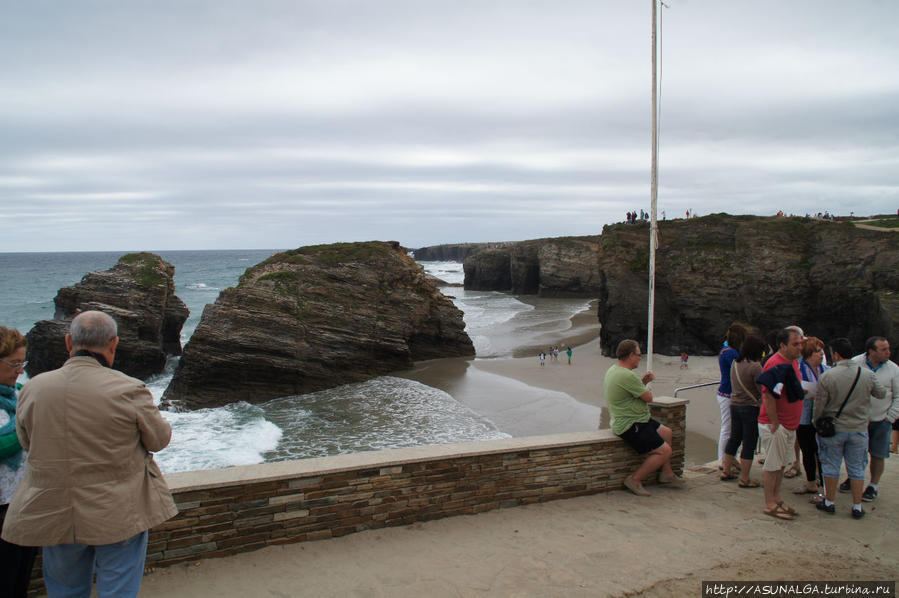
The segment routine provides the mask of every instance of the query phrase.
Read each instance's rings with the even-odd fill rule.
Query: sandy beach
[[[595,301],[589,308],[573,316],[569,330],[558,334],[522,344],[511,358],[475,359],[440,359],[419,363],[411,370],[393,374],[419,381],[447,392],[459,401],[495,422],[504,431],[514,436],[521,436],[583,430],[609,427],[604,405],[603,378],[606,371],[617,360],[601,355]],[[688,466],[705,463],[715,459],[720,417],[718,405],[714,397],[715,386],[679,392],[678,397],[690,399],[687,421],[688,433],[686,451]],[[687,369],[680,369],[680,357],[655,354],[653,358],[653,370],[656,377],[651,389],[659,396],[673,396],[677,388],[719,381],[717,357],[690,357]],[[551,345],[574,347],[571,366],[563,349],[557,362],[547,359],[545,366],[540,367],[537,355],[540,349],[548,350]]]
[[[787,493],[786,501],[801,513],[794,521],[777,521],[762,514],[763,489],[739,489],[734,482],[719,482],[717,469],[700,466],[686,472],[686,489],[652,488],[652,497],[641,498],[619,491],[357,533],[335,539],[278,546],[229,557],[191,562],[156,571],[144,577],[141,597],[218,598],[228,596],[316,597],[451,598],[485,596],[518,597],[662,597],[700,596],[701,581],[791,581],[896,580],[899,575],[899,536],[895,532],[899,503],[899,479],[889,463],[876,503],[864,503],[868,515],[858,522],[850,517],[846,494],[838,494],[836,515],[820,513],[802,497]]]

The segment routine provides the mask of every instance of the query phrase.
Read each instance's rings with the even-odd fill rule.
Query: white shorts
[[[794,447],[796,434],[795,430],[788,430],[780,424],[773,435],[770,424],[758,423],[759,437],[765,454],[765,462],[762,470],[771,472],[781,470],[794,461],[795,457]]]

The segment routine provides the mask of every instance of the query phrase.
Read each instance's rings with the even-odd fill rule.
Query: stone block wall
[[[180,514],[150,531],[147,566],[162,567],[185,561],[231,555],[272,545],[331,538],[361,531],[595,493],[622,488],[624,479],[643,459],[608,430],[381,451],[223,469],[172,474],[166,476]],[[674,430],[672,465],[679,474],[683,469],[687,401],[659,397],[651,406],[654,417]]]

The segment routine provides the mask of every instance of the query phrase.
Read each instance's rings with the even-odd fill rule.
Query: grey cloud
[[[7,231],[0,249],[137,249],[293,247],[306,243],[390,237],[410,246],[456,241],[501,240],[596,233],[631,209],[649,208],[649,6],[615,2],[270,1],[79,3],[78,11],[39,1],[4,5],[0,44],[0,203],[16,208],[0,215]],[[896,103],[899,87],[887,68],[898,58],[889,3],[791,2],[720,3],[709,0],[672,0],[664,16],[660,205],[670,219],[686,210],[772,213],[787,206],[799,213],[820,211],[892,212],[899,197]]]

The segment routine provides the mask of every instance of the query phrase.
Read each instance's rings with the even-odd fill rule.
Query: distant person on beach
[[[625,487],[637,496],[651,496],[642,484],[643,479],[660,469],[658,480],[659,484],[682,484],[682,479],[675,475],[670,463],[672,431],[651,417],[648,405],[653,399],[652,393],[645,385],[654,379],[654,375],[650,370],[641,378],[633,371],[640,366],[642,355],[638,342],[628,339],[620,342],[616,351],[617,363],[609,368],[605,375],[604,386],[606,403],[610,413],[612,431],[640,454],[647,456],[641,466],[624,480]]]
[[[835,366],[822,375],[819,381],[813,414],[814,421],[826,416],[833,418],[835,434],[827,437],[817,434],[825,491],[824,499],[816,505],[818,509],[829,514],[835,514],[835,498],[840,470],[844,462],[849,477],[853,503],[851,514],[856,520],[865,516],[862,505],[868,444],[868,416],[871,396],[889,406],[886,390],[871,370],[853,361],[851,343],[845,338],[836,338],[830,344]]]
[[[568,360],[568,365],[571,365],[571,363],[573,352],[572,348],[568,345],[566,352]]]
[[[23,478],[26,468],[28,456],[21,446],[16,431],[16,419],[18,386],[17,381],[27,364],[26,355],[27,340],[17,329],[0,326],[0,528],[2,528],[7,511],[17,486]],[[37,553],[37,548],[15,544],[0,540],[0,562],[4,570],[0,578],[0,597],[23,598],[27,596],[33,566]]]
[[[802,343],[801,335],[795,331],[784,328],[778,332],[775,341],[779,349],[766,362],[763,368],[763,375],[773,369],[770,377],[760,377],[758,381],[762,386],[762,399],[758,424],[760,439],[765,452],[764,472],[765,514],[782,520],[792,520],[797,513],[793,508],[785,505],[780,493],[785,467],[793,460],[795,438],[802,411],[804,394],[800,383],[801,375],[798,364]]]
[[[750,478],[750,471],[758,441],[758,417],[760,408],[762,389],[756,380],[762,372],[762,357],[765,346],[764,342],[758,335],[750,335],[744,339],[738,357],[731,363],[730,376],[732,390],[730,397],[730,412],[731,432],[725,448],[722,479],[727,480],[737,478],[732,472],[738,448],[742,447],[740,454],[739,488],[756,488],[760,484]]]
[[[538,355],[540,366],[543,367],[545,366],[546,355],[542,350]]]
[[[680,356],[681,361],[680,362],[680,369],[687,369],[688,367],[688,361],[689,357],[687,353],[686,352],[682,352]]]
[[[880,383],[886,388],[888,393],[886,401],[879,400],[872,395],[869,407],[868,440],[868,451],[870,459],[870,482],[863,492],[863,500],[870,503],[876,499],[878,492],[878,485],[885,468],[885,461],[890,455],[890,438],[894,422],[899,418],[899,366],[889,359],[891,353],[889,341],[885,337],[875,336],[866,340],[866,352],[853,358],[857,364],[873,372]],[[850,491],[851,486],[848,479],[840,486],[841,493]]]
[[[163,449],[171,438],[171,427],[161,415],[146,384],[111,368],[119,341],[115,321],[105,313],[85,310],[74,318],[64,340],[71,357],[58,369],[37,375],[23,387],[16,416],[17,431],[23,449],[29,451],[28,468],[12,499],[2,533],[3,539],[23,546],[43,546],[43,577],[49,596],[90,596],[95,574],[98,596],[137,597],[147,556],[148,530],[178,513],[164,479],[151,453]]]
[[[722,469],[721,480],[735,479],[736,475],[732,471],[723,469],[724,453],[731,431],[730,401],[731,387],[730,373],[731,365],[738,355],[743,341],[748,333],[748,326],[739,322],[733,322],[726,333],[723,346],[719,353],[718,360],[720,375],[719,385],[716,392],[716,398],[719,405],[720,415],[720,423],[718,447],[718,455],[719,468]]]

